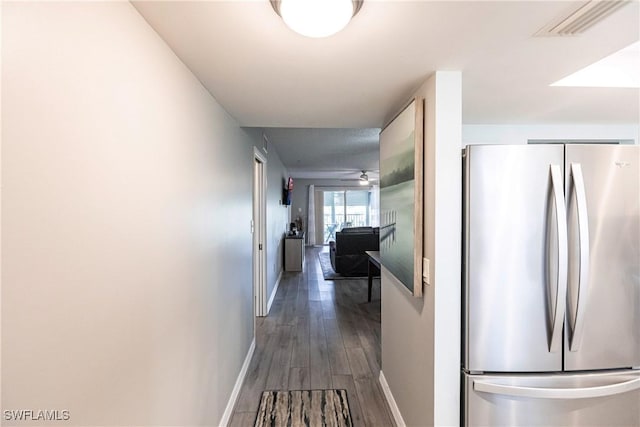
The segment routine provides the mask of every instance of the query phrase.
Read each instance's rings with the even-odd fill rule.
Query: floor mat
[[[305,426],[322,426],[353,427],[346,390],[327,389],[322,390],[272,391],[263,391],[254,427]]]
[[[327,280],[341,280],[366,279],[368,276],[351,276],[347,277],[335,272],[331,264],[330,257],[329,253],[325,252],[319,252],[318,255],[320,261],[320,265],[322,270],[324,279]],[[377,275],[373,277],[378,277]]]

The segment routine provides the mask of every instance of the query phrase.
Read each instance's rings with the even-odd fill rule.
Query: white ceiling
[[[292,33],[274,12],[267,1],[134,1],[136,8],[225,108],[242,126],[288,128],[335,128],[326,134],[335,140],[338,128],[379,128],[404,103],[427,76],[436,70],[461,70],[463,78],[463,124],[624,123],[637,125],[639,112],[639,89],[550,87],[552,83],[640,39],[640,2],[635,0],[580,36],[556,38],[531,37],[535,32],[551,21],[579,7],[584,1],[380,1],[366,0],[360,12],[342,32],[326,39],[311,39]],[[288,167],[294,169],[307,163],[305,156],[319,158],[338,149],[331,141],[320,142],[322,132],[279,129],[266,132]],[[347,167],[357,170],[370,167],[368,149]],[[333,159],[335,168],[347,168],[341,159]]]

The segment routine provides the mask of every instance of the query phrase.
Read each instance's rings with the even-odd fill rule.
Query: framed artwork
[[[423,209],[423,167],[424,99],[416,98],[380,132],[380,249],[382,265],[394,276],[416,297],[422,297]]]

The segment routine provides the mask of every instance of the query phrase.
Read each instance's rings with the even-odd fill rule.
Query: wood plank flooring
[[[367,279],[324,281],[317,254],[327,248],[306,248],[305,271],[301,273],[284,273],[269,316],[257,319],[256,330],[256,348],[230,424],[234,427],[253,426],[261,395],[264,390],[306,390],[334,388],[347,390],[352,419],[355,427],[372,427],[393,426],[392,418],[378,382],[381,360],[380,319],[380,279],[374,280],[372,303],[367,302]]]

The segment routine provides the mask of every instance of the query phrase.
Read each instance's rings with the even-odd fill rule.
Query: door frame
[[[267,302],[268,298],[267,294],[266,243],[266,202],[267,180],[267,160],[265,155],[259,151],[257,147],[254,147],[252,159],[253,193],[252,199],[253,203],[252,236],[253,281],[254,311],[255,317],[262,317],[267,315]]]

